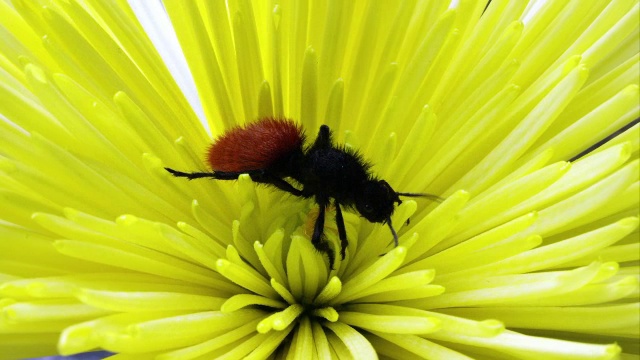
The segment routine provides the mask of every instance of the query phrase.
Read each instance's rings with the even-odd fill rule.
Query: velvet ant
[[[323,236],[325,216],[325,211],[333,198],[336,213],[335,219],[341,244],[341,258],[345,259],[345,253],[348,242],[341,207],[354,208],[368,221],[376,223],[386,223],[390,228],[396,247],[398,243],[398,236],[391,223],[391,217],[396,205],[402,203],[399,196],[414,197],[427,197],[433,200],[440,200],[437,196],[428,194],[395,192],[386,181],[376,178],[370,171],[370,166],[360,154],[341,145],[333,145],[332,133],[327,125],[322,125],[314,142],[310,147],[304,148],[305,136],[302,127],[290,120],[269,118],[264,118],[243,127],[232,128],[216,140],[208,149],[207,160],[212,172],[197,172],[187,173],[168,168],[164,168],[176,177],[184,177],[190,180],[198,178],[211,178],[219,180],[234,180],[244,173],[249,174],[254,182],[270,185],[296,196],[304,198],[314,198],[319,207],[319,213],[315,223],[311,242],[318,251],[327,254],[330,268],[334,269],[335,253]],[[286,178],[294,179],[302,188],[294,187]]]

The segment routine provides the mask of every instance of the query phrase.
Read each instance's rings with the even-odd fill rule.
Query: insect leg
[[[319,213],[314,226],[314,232],[311,241],[314,246],[318,251],[322,253],[326,253],[328,257],[330,269],[333,269],[335,258],[335,254],[333,250],[330,246],[328,241],[323,237],[324,227],[325,211],[329,201],[324,201],[322,202],[318,202],[319,208]]]
[[[191,180],[199,178],[211,178],[221,180],[233,180],[237,179],[240,173],[225,172],[199,172],[187,173],[179,171],[169,168],[165,167],[165,169],[174,176],[179,177],[185,177]]]
[[[276,177],[274,177],[270,183],[275,186],[279,189],[289,193],[295,196],[301,197],[305,197],[302,191],[292,186],[291,184],[284,180]]]
[[[341,242],[341,256],[344,261],[346,254],[346,250],[348,243],[345,226],[343,216],[341,210],[340,205],[337,201],[333,201],[336,209],[336,222],[338,230],[339,237]]]
[[[289,183],[283,179],[271,174],[271,173],[261,170],[257,171],[248,172],[253,181],[261,183],[268,184],[272,185],[283,191],[287,192],[295,196],[301,197],[305,197],[302,190],[297,189]]]

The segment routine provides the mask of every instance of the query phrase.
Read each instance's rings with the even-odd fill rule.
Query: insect
[[[385,180],[378,179],[370,172],[370,164],[365,161],[360,154],[341,145],[334,145],[331,131],[327,125],[322,125],[313,144],[305,148],[305,137],[303,129],[291,120],[268,118],[263,118],[244,127],[232,128],[216,140],[209,148],[207,154],[207,161],[212,171],[187,173],[168,168],[164,168],[176,177],[184,177],[190,180],[200,178],[211,178],[219,180],[234,180],[244,173],[249,174],[254,182],[270,185],[298,197],[307,198],[313,197],[320,209],[315,223],[311,242],[318,251],[327,255],[330,268],[334,269],[335,253],[323,235],[326,210],[332,199],[336,212],[335,219],[337,226],[341,249],[340,254],[343,260],[348,243],[341,206],[353,209],[369,221],[375,223],[385,223],[389,226],[396,246],[398,245],[398,237],[390,219],[396,204],[402,204],[400,196],[413,197],[427,197],[433,200],[440,200],[437,196],[428,194],[396,192]],[[299,185],[295,186],[286,179],[293,179]]]

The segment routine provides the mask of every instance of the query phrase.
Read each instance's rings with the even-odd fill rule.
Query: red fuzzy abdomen
[[[209,148],[207,154],[207,162],[213,171],[228,172],[243,172],[268,168],[277,161],[289,155],[296,150],[301,148],[304,141],[303,129],[290,120],[268,118],[264,118],[243,127],[238,127],[231,129],[218,138]]]

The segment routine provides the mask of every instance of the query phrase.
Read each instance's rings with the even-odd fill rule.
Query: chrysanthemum
[[[11,359],[57,353],[72,354],[101,349],[116,353],[112,359],[313,358],[546,359],[610,359],[626,353],[639,353],[640,306],[638,285],[639,131],[639,33],[637,0],[589,1],[442,1],[168,1],[164,4],[194,80],[210,134],[206,131],[126,1],[0,0],[0,358]],[[256,185],[244,174],[236,182],[186,181],[169,176],[163,166],[206,171],[202,156],[209,142],[228,128],[266,116],[296,119],[313,135],[320,124],[329,124],[340,142],[357,149],[374,164],[373,170],[398,190],[438,194],[445,202],[404,201],[392,218],[399,230],[400,246],[394,248],[387,228],[345,213],[349,247],[334,271],[310,243],[308,225],[317,213],[313,203]],[[623,127],[617,136],[586,155],[581,153]],[[335,225],[327,220],[326,235],[331,242],[337,241]],[[168,29],[160,13],[150,17],[162,31]]]

